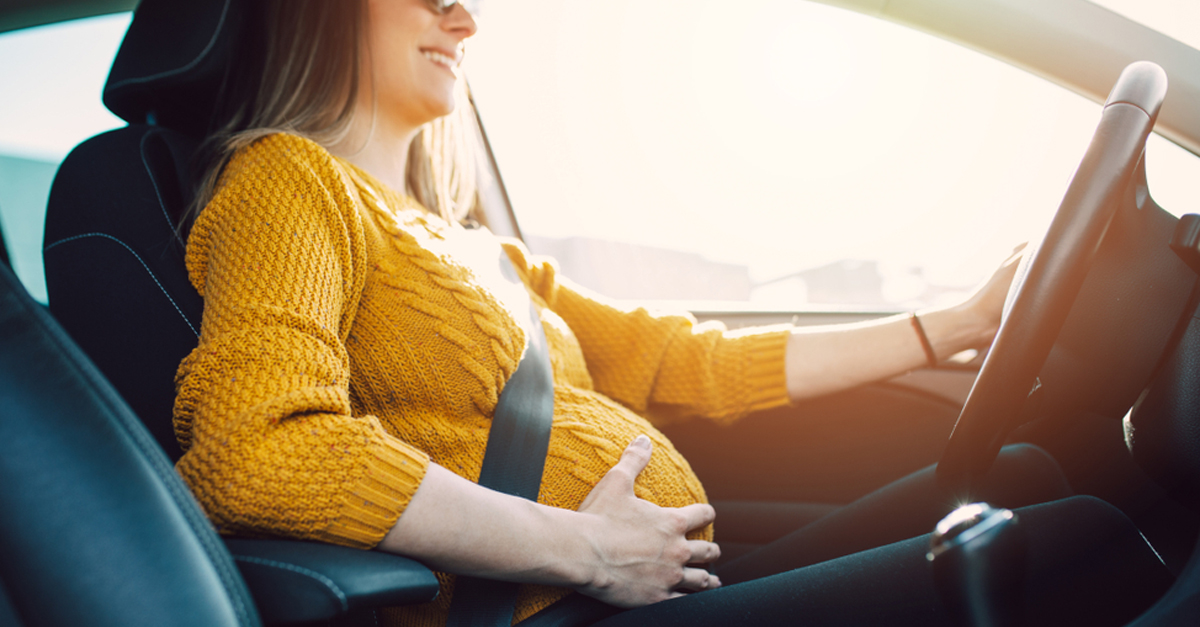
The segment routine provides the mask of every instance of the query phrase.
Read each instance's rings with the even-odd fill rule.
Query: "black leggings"
[[[1005,447],[987,477],[972,494],[951,494],[937,486],[932,466],[900,479],[762,548],[717,567],[724,587],[624,612],[581,595],[573,594],[520,624],[524,627],[591,625],[610,627],[641,625],[884,625],[952,625],[939,599],[927,558],[929,533],[940,518],[960,504],[982,500],[1015,510],[1030,542],[1025,592],[1025,609],[1029,624],[1085,623],[1091,625],[1118,625],[1128,622],[1168,588],[1172,577],[1130,521],[1114,507],[1092,497],[1073,497],[1058,465],[1044,452],[1028,444]]]

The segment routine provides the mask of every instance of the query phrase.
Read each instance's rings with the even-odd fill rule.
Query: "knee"
[[[1017,443],[1003,446],[997,455],[996,466],[1006,466],[1045,470],[1050,470],[1061,474],[1061,470],[1057,462],[1049,453],[1039,446],[1028,443]]]
[[[1073,496],[1073,491],[1057,461],[1045,450],[1033,444],[1021,443],[1006,446],[1002,448],[988,476],[988,482],[1006,488],[1002,490],[1014,498],[1014,502],[1025,504],[1044,502]]]

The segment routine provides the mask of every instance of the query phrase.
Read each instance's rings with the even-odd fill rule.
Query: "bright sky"
[[[710,259],[748,265],[757,281],[843,258],[880,258],[897,274],[919,266],[934,283],[969,285],[983,277],[1014,244],[1032,236],[1049,219],[1091,136],[1098,106],[999,62],[920,33],[826,5],[787,0],[712,0],[494,0],[485,6],[481,31],[468,52],[468,71],[524,230],[547,236],[583,235],[701,253]],[[98,95],[129,17],[120,15],[0,36],[0,120],[0,152],[57,160],[82,138],[122,124],[102,107]],[[1200,161],[1155,136],[1149,148],[1151,188],[1167,209],[1196,208]],[[1097,0],[1194,46],[1200,46],[1200,3],[1192,1]]]

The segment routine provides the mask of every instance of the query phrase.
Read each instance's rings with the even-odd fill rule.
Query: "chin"
[[[454,111],[458,105],[460,91],[456,82],[438,99],[440,103],[443,112],[442,115],[446,115]],[[460,92],[465,94],[465,89]]]
[[[452,88],[445,93],[433,95],[425,99],[423,108],[426,112],[429,121],[444,117],[454,112],[458,103],[453,88]]]
[[[454,112],[457,107],[457,103],[455,99],[451,99],[441,104],[443,105],[438,109],[438,113],[437,117],[444,117]]]

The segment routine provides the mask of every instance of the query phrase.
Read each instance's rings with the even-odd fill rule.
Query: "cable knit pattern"
[[[376,545],[404,511],[431,460],[473,481],[477,480],[496,402],[525,349],[525,332],[514,313],[527,295],[540,308],[555,380],[555,414],[539,503],[575,510],[631,440],[643,432],[652,438],[656,452],[634,488],[639,497],[672,508],[705,500],[704,491],[685,460],[649,421],[703,415],[726,422],[753,410],[785,403],[784,328],[730,334],[718,325],[697,325],[692,317],[619,307],[560,278],[552,261],[533,257],[520,244],[449,224],[308,140],[281,133],[261,140],[237,153],[223,174],[218,193],[197,220],[188,242],[187,263],[191,279],[206,301],[199,345],[182,363],[177,374],[176,431],[185,452],[177,467],[218,529],[225,534],[298,537],[366,548]],[[453,576],[441,574],[442,594],[432,603],[387,610],[388,624],[442,625],[453,594]],[[515,619],[521,620],[568,593],[565,588],[522,586]],[[499,255],[507,255],[520,273],[526,291],[499,277]],[[711,539],[711,527],[694,535]]]

